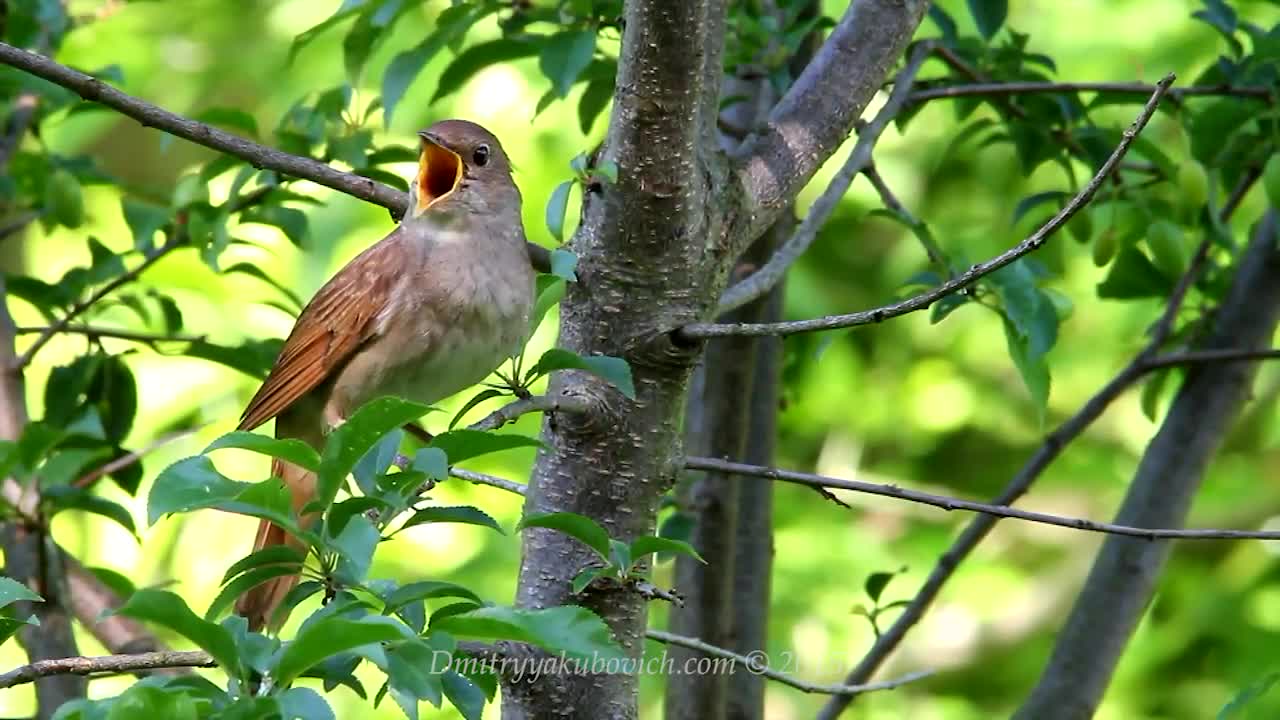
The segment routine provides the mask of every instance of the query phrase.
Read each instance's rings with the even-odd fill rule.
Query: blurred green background
[[[980,499],[994,495],[1033,451],[1044,428],[1007,354],[999,317],[972,303],[935,326],[923,312],[849,333],[789,339],[786,402],[780,420],[778,466]],[[1033,684],[1099,543],[1099,536],[1004,521],[972,557],[882,673],[885,678],[927,668],[936,674],[896,691],[863,697],[847,717],[958,720],[1006,716]],[[339,0],[196,0],[122,3],[70,2],[73,13],[109,12],[68,36],[58,60],[88,70],[119,64],[126,91],[188,116],[219,105],[243,109],[269,130],[297,98],[342,83],[341,32],[327,33],[286,64],[292,37],[332,14]],[[1273,545],[1254,543],[1182,543],[1097,715],[1106,720],[1211,718],[1239,689],[1280,667],[1280,585]],[[855,510],[843,510],[802,488],[777,488],[776,555],[769,651],[775,665],[811,681],[836,683],[873,640],[868,623],[854,613],[867,574],[906,566],[885,592],[885,600],[908,599],[968,517],[876,498],[845,497]],[[948,148],[958,128],[952,106],[937,101],[901,133],[891,127],[877,148],[876,165],[910,211],[929,222],[944,251],[977,260],[1021,240],[1039,217],[1010,222],[1017,198],[1067,186],[1060,169],[1050,164],[1024,179],[1010,146]],[[1153,82],[1170,70],[1188,83],[1222,50],[1220,37],[1188,16],[1199,4],[1188,0],[1031,0],[1011,4],[1009,26],[1031,35],[1030,48],[1055,58],[1061,79]],[[414,129],[451,115],[479,121],[497,132],[516,164],[530,239],[550,246],[542,211],[553,186],[570,175],[568,160],[603,137],[604,118],[584,138],[577,124],[576,95],[534,117],[533,108],[546,87],[533,59],[486,69],[457,94],[429,106],[447,51],[424,70],[377,141],[408,142]],[[74,512],[58,516],[54,536],[86,564],[112,568],[143,585],[166,585],[200,610],[215,596],[223,570],[251,547],[252,521],[206,511],[163,521],[135,540],[116,525]],[[880,201],[862,178],[787,283],[787,316],[795,318],[867,308],[897,297],[901,282],[927,265],[919,244],[899,226],[867,215]],[[1157,303],[1100,301],[1092,289],[1102,276],[1083,246],[1060,235],[1042,253],[1066,270],[1055,284],[1076,306],[1049,358],[1053,374],[1048,427],[1071,413],[1137,351]],[[142,446],[183,422],[205,423],[200,432],[160,448],[145,460],[147,478],[233,427],[255,381],[224,367],[144,349],[128,356],[140,383],[140,410],[128,446]],[[1276,368],[1263,368],[1249,413],[1232,432],[1192,512],[1191,525],[1259,529],[1280,512]],[[1120,401],[1046,473],[1023,506],[1101,520],[1113,514],[1154,425],[1142,415],[1134,392]],[[340,265],[393,227],[385,210],[301,183],[325,203],[308,211],[312,233],[301,252],[272,227],[243,224],[235,235],[263,241],[271,250],[234,246],[223,264],[252,261],[306,298]],[[46,122],[43,143],[62,154],[88,153],[139,196],[167,199],[177,178],[213,155],[105,111]],[[404,532],[380,551],[374,575],[455,580],[498,602],[511,602],[519,559],[518,538],[462,525],[431,525]],[[213,274],[194,251],[180,251],[145,273],[142,283],[168,289],[181,303],[188,329],[225,344],[287,334],[292,318],[267,304],[274,291],[253,278]],[[27,268],[46,281],[87,260],[85,232],[120,250],[131,245],[116,189],[87,187],[89,223],[78,232],[32,230],[24,241]],[[403,20],[373,60],[360,96],[374,97],[384,63],[431,27],[441,1]],[[511,529],[519,515],[518,497],[452,480],[436,492],[439,501],[480,505]],[[36,418],[49,368],[82,352],[84,340],[64,336],[39,357],[26,389]],[[824,699],[770,684],[767,716],[781,720],[811,716]],[[235,478],[258,481],[269,471],[263,458],[224,450],[218,466]],[[515,451],[468,467],[526,480],[533,452]],[[400,717],[390,702],[375,712],[344,688],[329,696],[340,717]],[[1157,116],[1147,137],[1185,158],[1185,139],[1177,124]],[[0,695],[0,715],[20,716],[34,711],[30,685]],[[1280,6],[1260,1],[1238,4],[1243,15],[1266,27],[1280,19]],[[661,717],[661,677],[643,679],[643,717]],[[800,198],[806,206],[844,159],[845,147]],[[1256,191],[1236,216],[1239,235],[1264,204]],[[1251,708],[1248,718],[1280,716],[1279,693]],[[15,642],[0,648],[0,670],[24,662]],[[105,485],[143,521],[146,484],[138,500]],[[130,679],[95,680],[93,694],[117,694]],[[1101,115],[1127,125],[1138,108],[1126,104]],[[545,323],[534,342],[539,350],[554,343],[554,323]],[[939,2],[963,23],[970,22],[962,1]],[[18,324],[40,324],[33,309],[16,304]],[[472,32],[469,42],[498,35],[491,21]],[[536,434],[538,421],[527,416],[513,431]],[[82,653],[102,652],[89,636],[80,637]],[[654,605],[652,624],[661,628],[666,611]],[[427,418],[431,430],[448,422],[443,413]],[[839,15],[846,2],[825,2],[827,13]],[[927,20],[919,36],[937,34]]]

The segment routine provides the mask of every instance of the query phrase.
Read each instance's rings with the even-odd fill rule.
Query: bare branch
[[[72,657],[37,661],[0,675],[0,690],[32,682],[39,678],[60,675],[82,675],[113,674],[166,668],[189,667],[212,667],[217,665],[208,653],[201,651],[167,651],[124,655]]]
[[[1207,258],[1210,240],[1205,240],[1172,293],[1147,345],[1115,376],[1085,402],[1079,410],[1050,433],[1030,458],[990,504],[1007,507],[1024,495],[1031,486],[1064,449],[1081,434],[1121,395],[1151,369],[1149,365],[1170,332],[1188,289],[1200,272]],[[962,562],[986,536],[999,519],[991,514],[975,517],[939,560],[922,586],[888,630],[881,634],[868,652],[846,677],[846,682],[854,683],[870,678],[927,610]],[[833,697],[820,711],[817,720],[835,720],[850,702]]]
[[[514,421],[523,415],[535,412],[551,413],[560,412],[581,414],[592,412],[593,406],[591,402],[580,396],[562,394],[555,397],[545,396],[535,396],[516,400],[494,411],[479,421],[470,425],[469,429],[483,431],[494,430]]]
[[[152,333],[86,325],[69,325],[60,328],[56,326],[37,326],[19,327],[15,330],[18,335],[39,334],[71,334],[84,335],[90,339],[109,338],[129,340],[151,345],[163,342],[201,342],[208,338],[203,335],[190,335],[166,333]]]
[[[354,197],[386,207],[399,217],[407,206],[407,195],[373,180],[337,170],[316,160],[293,155],[255,143],[239,136],[181,116],[126,94],[97,79],[40,56],[0,42],[0,63],[14,67],[75,92],[85,100],[102,104],[142,124],[244,160],[255,167],[271,169],[294,177],[306,179]]]
[[[1137,136],[1145,127],[1163,95],[1176,77],[1170,73],[1156,85],[1156,89],[1133,124],[1125,130],[1120,143],[1089,182],[1053,217],[1022,242],[996,257],[973,266],[968,270],[934,289],[900,302],[861,312],[797,321],[770,323],[697,323],[678,328],[677,333],[686,340],[742,335],[783,335],[844,328],[877,323],[894,317],[929,308],[936,301],[968,286],[985,276],[1040,248],[1048,238],[1090,201],[1097,190],[1120,162]]]
[[[894,80],[894,88],[889,98],[874,118],[860,133],[854,147],[844,165],[836,174],[829,185],[810,207],[809,212],[790,237],[759,270],[727,290],[722,297],[716,313],[725,313],[742,306],[764,295],[779,282],[793,263],[808,249],[839,203],[858,174],[871,166],[873,148],[883,132],[897,115],[903,106],[916,75],[931,51],[931,45],[926,42],[916,46],[909,61]]]
[[[1102,94],[1148,96],[1155,91],[1156,85],[1141,83],[1094,82],[996,82],[953,85],[915,90],[907,99],[907,104],[916,104],[938,99],[980,96],[1004,96],[1026,94],[1048,94],[1074,92],[1096,92]],[[1219,85],[1215,86],[1192,86],[1172,89],[1167,93],[1171,99],[1180,101],[1183,97],[1196,96],[1230,96],[1256,98],[1271,103],[1273,91],[1268,87]]]
[[[845,139],[921,22],[928,3],[922,0],[854,0],[813,59],[772,112],[764,129],[751,137],[734,153],[738,174],[746,195],[749,216],[731,254],[735,256],[775,221],[822,164]]]
[[[699,651],[707,655],[731,661],[749,672],[757,674],[807,693],[813,693],[846,696],[852,696],[874,691],[894,689],[929,676],[933,673],[928,671],[909,674],[894,680],[858,685],[834,685],[811,683],[773,669],[762,663],[765,659],[762,653],[752,656],[742,655],[704,642],[695,638],[686,637],[658,630],[646,630],[646,637],[661,643],[679,646]]]
[[[520,483],[502,478],[459,468],[451,467],[449,471],[450,475],[474,484],[490,486],[519,495],[525,495],[527,491],[526,486]]]
[[[882,496],[937,507],[947,511],[964,510],[1002,518],[1009,518],[1091,532],[1152,539],[1216,540],[1239,539],[1280,540],[1280,531],[1254,531],[1211,529],[1157,529],[1126,526],[1018,509],[1005,505],[978,502],[902,488],[896,485],[833,478],[825,476],[740,463],[712,458],[690,457],[684,462],[687,469],[716,471],[727,474],[759,477],[811,487],[829,488]]]
[[[37,338],[17,360],[13,369],[18,370],[25,369],[38,351],[44,347],[56,334],[67,330],[74,319],[87,310],[104,297],[120,287],[134,281],[142,272],[174,250],[186,244],[186,233],[174,233],[171,239],[151,253],[136,267],[125,272],[98,288],[85,299],[72,306],[63,317],[41,331]],[[0,42],[0,52],[6,46]]]

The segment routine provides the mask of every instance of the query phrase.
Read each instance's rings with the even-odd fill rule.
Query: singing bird
[[[245,410],[238,429],[251,430],[274,418],[276,438],[298,438],[320,450],[326,434],[367,401],[387,394],[429,405],[481,381],[527,342],[535,276],[529,261],[521,216],[521,195],[512,178],[510,161],[494,134],[473,122],[454,119],[441,121],[418,133],[421,139],[417,173],[411,185],[409,208],[400,224],[382,240],[362,252],[327,282],[301,312],[271,371]],[[270,579],[242,595],[235,608],[254,629],[278,629],[285,619],[276,611],[298,580],[297,575]],[[271,469],[287,486],[297,513],[315,496],[316,475],[277,459]],[[302,545],[271,522],[260,523],[254,550],[280,544]],[[305,527],[317,519],[311,514],[301,519]]]

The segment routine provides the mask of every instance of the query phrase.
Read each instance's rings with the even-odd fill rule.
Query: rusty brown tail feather
[[[299,583],[300,575],[295,573],[270,579],[249,590],[238,599],[235,608],[236,613],[247,619],[250,630],[259,631],[266,629],[277,631],[287,618],[287,614],[277,614],[287,595]],[[284,481],[291,494],[293,508],[296,513],[314,494],[316,475],[289,463],[276,460],[272,464],[272,474]],[[254,552],[276,545],[288,545],[305,552],[305,546],[278,526],[265,520],[260,523],[254,546]]]

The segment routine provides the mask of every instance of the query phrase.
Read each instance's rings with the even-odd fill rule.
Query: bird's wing
[[[375,319],[389,302],[393,278],[398,274],[396,249],[402,239],[402,230],[398,227],[391,234],[356,257],[324,285],[302,311],[283,347],[269,375],[244,411],[238,429],[251,430],[275,417],[342,367],[355,351],[377,333]]]

